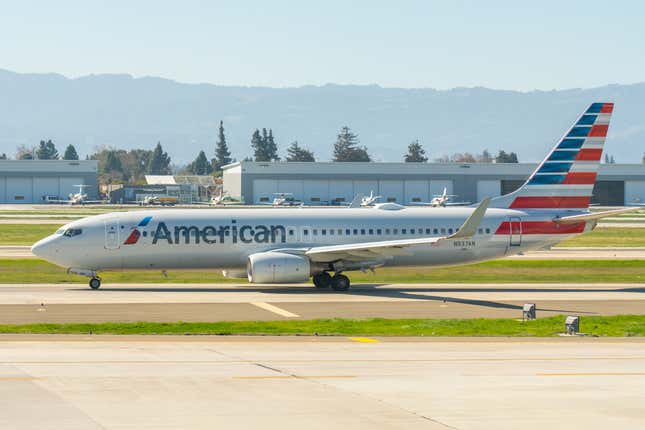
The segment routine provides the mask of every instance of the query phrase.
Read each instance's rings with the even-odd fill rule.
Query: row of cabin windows
[[[344,202],[347,200],[343,197],[338,197],[331,200],[337,202],[339,203]],[[264,203],[272,200],[268,197],[260,197],[258,201]],[[311,202],[321,202],[321,198],[319,197],[312,197],[308,200]],[[387,197],[385,200],[388,202],[396,202],[398,198],[394,197]],[[422,202],[421,198],[415,197],[410,200],[413,202]]]
[[[459,229],[447,228],[402,228],[368,229],[323,229],[311,228],[311,235],[316,236],[329,236],[372,235],[403,235],[408,234],[412,235],[451,234]],[[490,228],[481,228],[477,231],[481,234],[490,234]],[[310,229],[303,229],[303,236],[310,236]],[[288,233],[291,237],[295,235],[294,229],[289,229]]]

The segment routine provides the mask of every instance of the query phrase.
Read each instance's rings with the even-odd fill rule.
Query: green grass
[[[497,260],[482,263],[443,268],[388,268],[378,269],[375,273],[347,272],[354,284],[369,283],[557,283],[563,282],[578,283],[598,283],[603,282],[626,283],[638,283],[645,282],[645,260]],[[0,283],[87,283],[87,278],[67,274],[65,270],[39,259],[0,259]],[[159,271],[105,272],[101,273],[104,284],[115,283],[246,283],[244,279],[225,279],[218,270],[186,270],[184,271],[169,271],[166,277]]]
[[[60,226],[55,224],[0,224],[0,245],[31,245],[37,241],[55,232]]]
[[[310,335],[337,336],[484,336],[545,337],[556,336],[564,331],[564,315],[524,322],[513,319],[339,319],[300,320],[282,321],[254,321],[195,323],[178,322],[174,323],[155,323],[147,322],[125,323],[85,323],[51,324],[0,325],[0,333],[43,334],[81,334],[156,335]],[[618,316],[591,316],[581,318],[581,332],[591,335],[612,337],[641,336],[645,335],[645,315],[620,315]]]
[[[645,246],[645,229],[641,228],[597,228],[592,231],[560,243],[557,247],[641,247]]]

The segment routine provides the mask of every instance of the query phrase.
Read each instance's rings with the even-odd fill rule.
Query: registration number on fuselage
[[[457,240],[453,242],[453,246],[455,247],[462,248],[471,248],[476,246],[476,241],[472,240]]]

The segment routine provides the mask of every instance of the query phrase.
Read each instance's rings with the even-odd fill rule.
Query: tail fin
[[[510,194],[493,199],[489,207],[522,209],[533,208],[558,209],[562,208],[585,209],[589,206],[595,182],[614,103],[593,103],[578,119],[570,129],[539,165],[522,187]]]

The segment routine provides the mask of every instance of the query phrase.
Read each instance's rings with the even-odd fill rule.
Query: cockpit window
[[[82,234],[82,229],[78,229],[70,228],[65,231],[63,235],[67,237],[71,237],[76,236]]]

